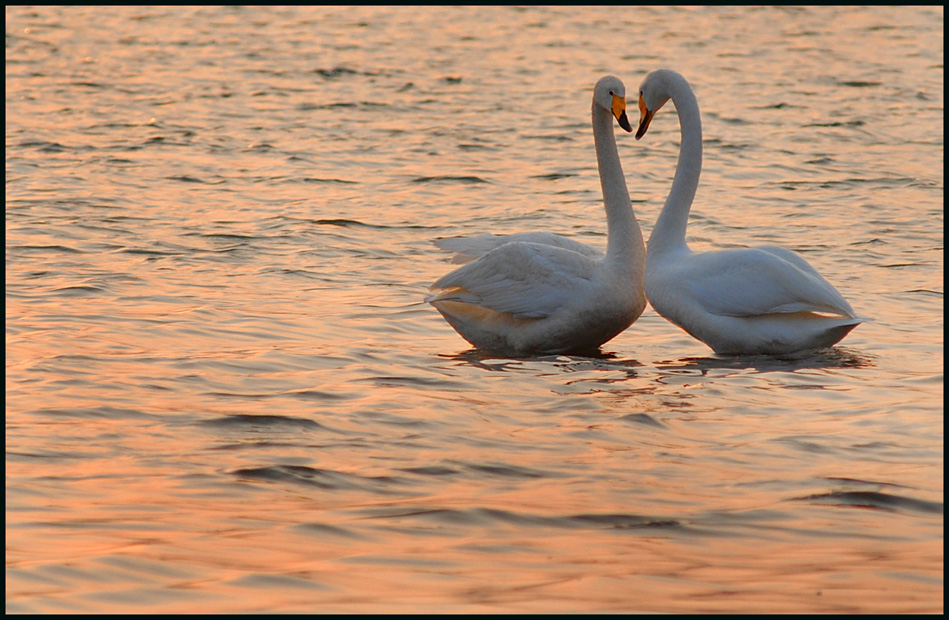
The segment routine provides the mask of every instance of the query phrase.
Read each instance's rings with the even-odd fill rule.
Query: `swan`
[[[614,116],[624,131],[633,132],[626,114],[625,86],[616,76],[605,76],[596,83],[593,94],[592,121],[597,160],[607,219],[608,238],[606,254],[563,236],[541,232],[442,239],[435,242],[440,248],[457,253],[454,260],[465,264],[434,282],[426,299],[462,337],[477,348],[493,352],[518,355],[591,352],[630,326],[642,313],[646,304],[643,282],[645,249],[641,230],[633,212],[616,145],[612,123]]]
[[[686,244],[686,231],[690,208],[696,192],[702,165],[702,130],[698,103],[691,87],[683,76],[673,70],[661,69],[648,74],[641,85],[639,95],[640,121],[635,139],[642,138],[658,110],[671,98],[678,114],[681,131],[680,151],[672,187],[648,241],[644,285],[648,301],[658,313],[722,355],[788,355],[834,345],[865,319],[857,317],[852,307],[833,286],[799,255],[782,247],[762,246],[695,253]]]

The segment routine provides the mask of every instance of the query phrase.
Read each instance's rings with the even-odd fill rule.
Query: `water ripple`
[[[834,491],[825,493],[816,494],[795,498],[791,501],[803,501],[811,503],[854,508],[868,508],[889,511],[908,511],[943,515],[945,505],[941,502],[933,502],[892,494],[875,491]]]
[[[391,476],[365,476],[299,465],[274,465],[270,466],[240,468],[229,472],[229,474],[243,480],[249,480],[280,483],[289,482],[331,491],[361,491],[385,494],[395,492],[391,487],[404,485],[408,483],[407,479]]]

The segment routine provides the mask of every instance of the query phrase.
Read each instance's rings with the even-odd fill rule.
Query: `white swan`
[[[565,237],[541,232],[437,240],[438,247],[459,253],[454,262],[472,261],[435,281],[426,299],[464,339],[479,349],[508,354],[548,354],[592,351],[627,328],[641,315],[646,303],[643,282],[645,251],[642,235],[630,202],[612,128],[613,117],[629,133],[632,129],[626,115],[625,86],[617,77],[607,76],[597,82],[593,94],[592,123],[599,171],[607,218],[608,238],[606,254]]]
[[[688,82],[678,72],[662,69],[648,74],[640,88],[641,119],[636,136],[637,140],[645,134],[654,115],[671,98],[677,111],[681,128],[680,153],[671,190],[649,239],[646,259],[645,290],[652,306],[661,315],[713,349],[717,354],[732,355],[756,354],[784,355],[831,346],[839,341],[865,319],[857,317],[849,303],[819,273],[797,254],[781,247],[769,246],[693,253],[686,243],[686,229],[702,166],[702,128],[697,100]]]

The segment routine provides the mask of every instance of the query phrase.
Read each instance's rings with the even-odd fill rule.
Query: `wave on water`
[[[289,482],[335,491],[359,491],[375,493],[393,493],[392,485],[404,485],[409,480],[390,476],[365,476],[332,470],[299,465],[273,465],[269,466],[240,468],[229,472],[233,476],[245,480],[282,483]]]
[[[451,175],[438,175],[436,176],[423,176],[412,179],[413,183],[449,182],[454,182],[467,184],[480,183],[490,183],[490,181],[471,175],[467,176]]]
[[[863,508],[899,512],[908,511],[942,515],[944,511],[944,503],[928,501],[877,491],[832,491],[825,493],[814,494],[792,499],[796,500],[847,508]]]
[[[631,530],[654,529],[681,529],[685,526],[676,519],[619,513],[585,513],[557,516],[540,515],[485,507],[461,509],[429,508],[410,509],[387,507],[373,507],[359,511],[364,518],[376,519],[436,522],[448,525],[461,525],[490,527],[500,525],[507,525],[569,529]]]

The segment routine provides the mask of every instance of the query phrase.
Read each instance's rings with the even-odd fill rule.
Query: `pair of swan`
[[[453,261],[467,263],[436,281],[427,299],[458,333],[477,348],[515,355],[593,351],[632,324],[643,312],[647,298],[658,313],[722,355],[785,355],[834,345],[862,321],[834,287],[795,252],[770,245],[699,253],[691,252],[685,238],[689,212],[698,185],[702,161],[702,133],[698,103],[688,83],[678,72],[662,69],[648,74],[639,90],[640,123],[636,135],[637,141],[646,133],[656,112],[671,98],[678,114],[681,130],[681,147],[672,188],[653,230],[646,250],[629,198],[613,132],[613,118],[628,132],[632,130],[626,115],[625,87],[619,79],[610,75],[599,80],[594,89],[592,112],[594,138],[607,218],[608,238],[606,254],[567,238],[545,232],[439,239],[437,247],[457,253]]]

